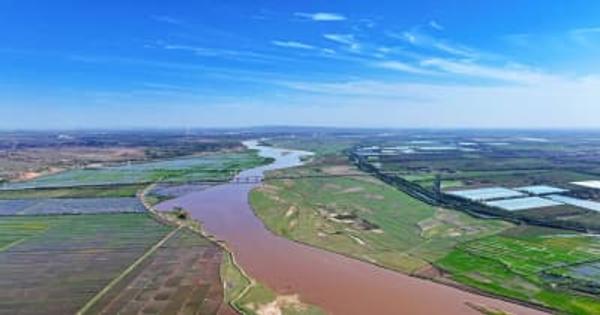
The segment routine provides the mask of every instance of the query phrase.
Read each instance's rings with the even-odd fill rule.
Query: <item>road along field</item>
[[[172,228],[156,222],[146,214],[99,214],[93,215],[36,216],[32,217],[4,217],[0,222],[0,314],[73,314],[114,278],[169,232]]]

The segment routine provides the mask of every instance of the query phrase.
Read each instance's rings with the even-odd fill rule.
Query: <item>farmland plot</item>
[[[59,199],[29,199],[7,200],[0,200],[0,215],[29,215],[52,214],[80,214],[103,213],[116,213],[139,212],[144,212],[145,208],[137,198],[129,197],[123,198],[81,198],[71,199],[67,198]]]
[[[547,270],[544,274],[550,281],[554,281],[562,287],[590,294],[596,295],[600,294],[600,261],[596,259],[590,262]]]
[[[145,214],[104,214],[99,215],[12,217],[3,218],[0,222],[0,240],[5,246],[0,245],[0,315],[22,314],[73,314],[92,297],[172,229],[155,221]],[[22,231],[19,237],[7,237],[18,231]]]
[[[461,244],[453,251],[445,257],[437,261],[436,265],[451,273],[451,277],[455,280],[462,283],[494,294],[545,305],[572,314],[598,314],[600,310],[600,300],[562,290],[556,290],[554,279],[548,279],[544,274],[548,271],[561,266],[576,265],[597,258],[599,243],[595,239],[575,234],[546,234],[546,229],[536,228],[519,228],[512,229],[518,233],[509,230],[501,234]]]
[[[178,231],[129,275],[114,287],[86,313],[91,314],[136,314],[140,313],[167,314],[199,314],[208,315],[215,314],[222,308],[228,309],[228,305],[222,305],[223,299],[223,288],[220,278],[220,264],[223,258],[223,252],[218,246],[199,235],[187,230],[183,229]]]

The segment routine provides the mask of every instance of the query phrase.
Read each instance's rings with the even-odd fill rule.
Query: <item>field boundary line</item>
[[[229,251],[225,245],[222,245],[225,249],[230,257],[232,264],[249,283],[238,295],[238,296],[233,298],[229,303],[239,314],[247,314],[238,304],[241,300],[251,289],[257,285],[256,280],[248,275],[241,267],[238,263],[233,253]],[[223,286],[225,283],[223,280]]]
[[[216,245],[224,250],[225,254],[229,256],[232,264],[248,282],[248,285],[235,297],[227,303],[239,314],[243,315],[247,314],[242,308],[238,307],[238,303],[250,290],[252,288],[257,285],[256,280],[249,276],[243,268],[239,264],[233,253],[224,242],[216,240],[213,236],[208,234],[201,226],[195,226],[183,223],[160,214],[156,209],[156,208],[146,201],[146,195],[157,185],[156,181],[138,193],[138,197],[142,203],[147,209],[150,214],[158,221],[167,223],[178,226],[178,228],[186,228],[191,231],[199,234]],[[225,282],[223,281],[223,286],[225,286]]]
[[[140,257],[117,277],[114,279],[99,292],[82,307],[76,314],[79,315],[83,315],[111,289],[137,267],[147,258],[151,255],[182,228],[182,226],[179,226],[168,234]]]
[[[10,243],[2,247],[0,247],[0,252],[6,251],[7,250],[29,239],[31,237],[27,237],[20,239]]]

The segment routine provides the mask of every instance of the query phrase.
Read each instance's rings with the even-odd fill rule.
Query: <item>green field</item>
[[[435,264],[451,274],[451,278],[461,283],[499,295],[540,304],[573,314],[600,314],[600,299],[595,299],[557,286],[555,282],[544,277],[542,272],[560,266],[564,266],[597,259],[600,248],[600,241],[594,238],[582,236],[557,230],[531,227],[524,228],[519,227],[500,234],[460,244],[456,249]]]
[[[495,220],[478,220],[456,211],[435,208],[412,198],[396,189],[370,177],[326,177],[322,178],[306,178],[290,180],[267,180],[265,185],[253,191],[251,195],[251,203],[257,214],[274,233],[299,241],[381,265],[391,269],[409,273],[415,272],[447,254],[457,244],[473,239],[496,233],[511,226],[510,224]],[[332,174],[349,170],[349,165],[321,165],[320,164],[271,173],[278,176],[283,173],[287,175]]]
[[[64,223],[64,220],[59,217],[50,217],[46,218],[34,217],[23,218],[11,217],[6,217],[1,219],[0,220],[0,252],[18,244],[33,236],[41,234],[50,228]]]
[[[158,223],[146,214],[99,214],[97,215],[75,215],[32,217],[5,217],[0,220],[0,294],[0,314],[73,314],[93,296],[130,265],[147,250],[169,232],[173,228]]]

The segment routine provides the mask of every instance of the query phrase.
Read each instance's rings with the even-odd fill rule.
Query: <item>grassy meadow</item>
[[[512,226],[502,221],[492,220],[478,220],[456,211],[433,207],[414,199],[403,193],[371,177],[315,177],[290,180],[267,180],[264,185],[251,193],[251,203],[257,214],[274,233],[312,245],[358,258],[395,270],[408,273],[416,272],[450,252],[455,245],[469,240],[493,234]],[[317,164],[284,171],[287,175],[332,174],[349,171],[350,166],[344,164],[338,165],[321,165]],[[272,175],[280,174],[275,171]]]

